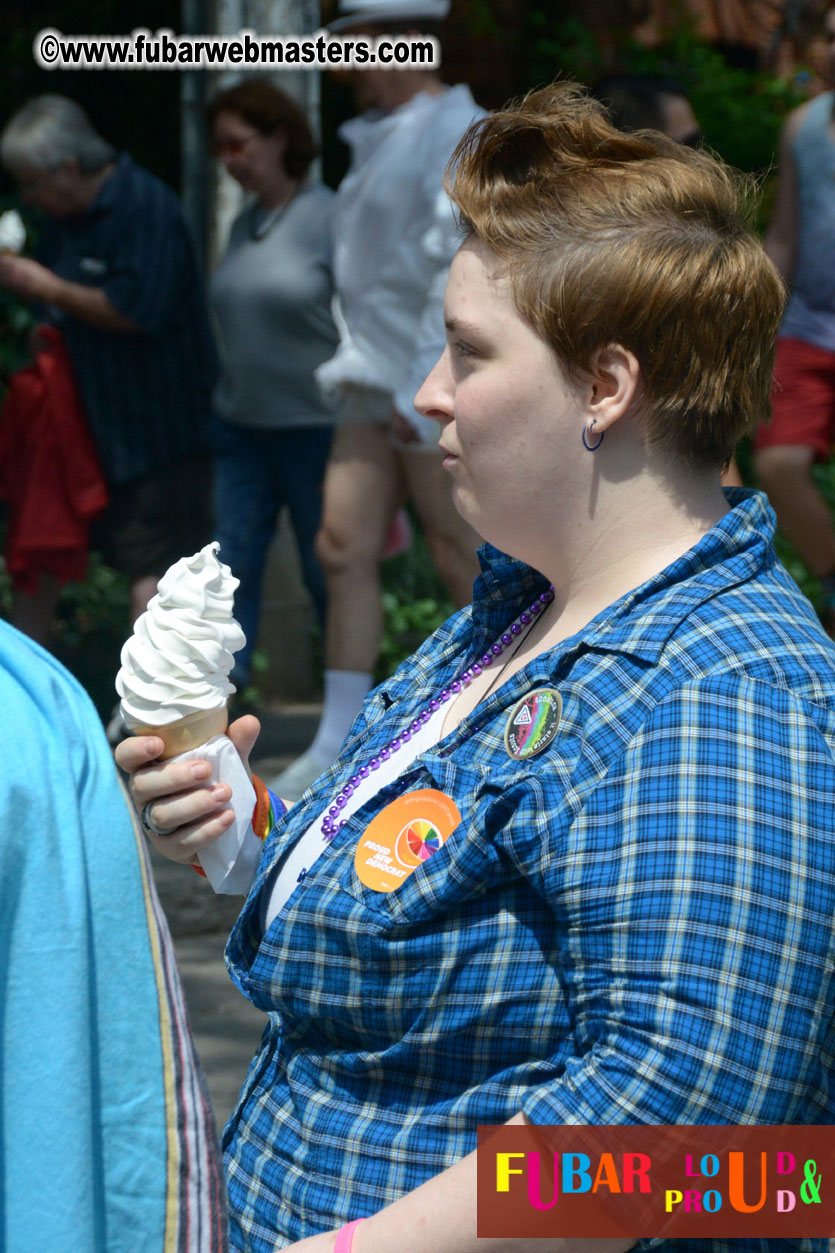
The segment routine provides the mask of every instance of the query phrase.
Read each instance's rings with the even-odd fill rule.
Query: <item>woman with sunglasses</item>
[[[334,766],[286,813],[278,802],[250,893],[226,950],[232,979],[271,1018],[224,1137],[234,1248],[262,1252],[288,1246],[300,1253],[462,1253],[600,1249],[601,1243],[476,1238],[476,1138],[478,1124],[831,1124],[833,1117],[835,734],[835,649],[773,552],[774,516],[759,493],[720,487],[719,471],[739,436],[766,412],[783,285],[747,223],[744,189],[718,161],[657,134],[620,135],[580,90],[562,84],[476,123],[461,142],[450,182],[465,232],[446,290],[447,346],[415,401],[437,423],[457,509],[486,540],[473,599],[368,699]],[[154,763],[161,741],[151,737],[119,746],[137,803],[165,833],[154,844],[184,863],[228,825],[229,788],[201,783],[194,765]],[[254,720],[241,720],[231,731],[244,754],[253,741]],[[776,1248],[826,1249],[826,1241],[781,1240]],[[735,1251],[767,1250],[771,1241],[739,1238]],[[602,1245],[614,1253],[637,1242],[628,1236]],[[728,1249],[707,1239],[685,1247]]]
[[[321,487],[331,442],[333,415],[323,404],[314,377],[314,369],[333,354],[338,338],[332,318],[331,233],[332,191],[307,176],[318,150],[305,114],[287,94],[264,80],[243,82],[215,96],[208,108],[213,153],[251,198],[232,226],[227,251],[212,277],[211,298],[220,334],[223,373],[216,395],[216,538],[220,539],[223,558],[240,580],[235,609],[248,640],[232,676],[239,690],[246,686],[259,624],[263,568],[280,510],[287,505],[297,541],[303,576],[320,623],[325,619],[325,583],[313,546],[321,515]]]

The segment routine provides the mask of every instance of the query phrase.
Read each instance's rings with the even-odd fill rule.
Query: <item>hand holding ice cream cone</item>
[[[218,558],[216,542],[172,566],[160,580],[157,591],[122,650],[122,665],[116,682],[125,723],[136,734],[159,736],[165,745],[161,760],[185,760],[199,755],[213,767],[207,787],[222,781],[231,785],[236,824],[199,854],[201,863],[216,890],[236,890],[227,886],[238,850],[250,823],[255,797],[252,784],[231,741],[223,734],[227,724],[227,698],[234,690],[229,678],[235,651],[244,645],[244,635],[233,616],[233,598],[238,582]]]

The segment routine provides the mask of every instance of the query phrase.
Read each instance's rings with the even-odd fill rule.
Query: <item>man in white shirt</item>
[[[273,783],[280,795],[294,800],[334,759],[371,683],[383,629],[379,566],[390,524],[405,495],[413,500],[438,571],[457,605],[470,603],[479,538],[455,511],[433,423],[417,414],[411,401],[444,346],[443,295],[448,268],[460,242],[451,208],[442,187],[443,171],[461,135],[480,112],[466,86],[446,87],[435,69],[371,68],[352,72],[352,86],[365,112],[345,124],[340,133],[352,150],[351,166],[338,191],[335,215],[334,266],[340,343],[335,356],[316,372],[322,388],[339,399],[338,421],[325,483],[323,521],[316,547],[327,576],[324,711],[316,737],[308,751]],[[370,35],[428,35],[449,9],[449,0],[343,0],[343,16],[332,28]]]

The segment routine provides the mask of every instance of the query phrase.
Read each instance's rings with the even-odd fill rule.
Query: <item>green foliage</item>
[[[402,661],[417,649],[450,614],[453,608],[444,598],[443,590],[439,588],[438,595],[411,600],[405,599],[399,592],[384,592],[382,599],[385,622],[385,633],[375,674],[376,681],[381,681],[393,672]]]
[[[129,581],[105,565],[97,553],[92,553],[85,582],[67,584],[62,593],[49,649],[75,676],[85,688],[102,716],[108,716],[116,700],[114,681],[118,668],[121,647],[130,630]],[[4,564],[0,559],[0,616],[10,618],[12,606],[12,586]],[[0,527],[0,542],[4,541],[4,528]]]
[[[114,683],[119,666],[121,646],[130,633],[130,582],[104,563],[98,554],[92,552],[86,581],[79,583],[70,583],[64,589],[59,604],[51,650],[84,686],[103,719],[108,717],[117,699]]]
[[[61,595],[49,648],[87,691],[103,718],[109,714],[117,698],[113,684],[119,665],[119,652],[130,631],[130,587],[127,579],[110,568],[96,552],[90,556],[87,578],[81,583],[67,583]],[[10,618],[13,595],[8,571],[0,558],[0,618]],[[5,526],[0,526],[0,549],[5,548]]]
[[[382,570],[384,627],[384,634],[375,677],[378,682],[392,673],[399,663],[412,653],[439,626],[454,612],[454,606],[435,569],[427,546],[419,527],[413,517],[414,540],[409,550],[384,563]]]
[[[812,575],[792,545],[778,532],[776,538],[775,546],[781,561],[817,610],[821,609],[823,601],[822,587],[818,579]],[[816,466],[813,470],[813,477],[818,489],[830,508],[831,515],[835,518],[835,467],[831,460],[828,464]]]
[[[26,358],[26,337],[34,321],[28,310],[6,290],[0,288],[0,378],[5,378],[23,364]]]
[[[491,0],[469,0],[464,11],[467,29],[474,38],[483,38],[492,39],[501,38],[502,32],[502,24],[495,11],[495,7]]]
[[[745,171],[766,171],[772,164],[780,128],[788,112],[806,98],[802,89],[803,70],[789,80],[761,71],[730,66],[719,51],[697,36],[685,20],[672,33],[667,45],[650,49],[635,41],[626,29],[609,33],[612,41],[604,50],[592,32],[576,17],[556,21],[543,9],[534,9],[530,15],[532,53],[529,68],[530,85],[542,85],[560,75],[591,84],[607,73],[657,74],[677,79],[689,93],[693,106],[709,145],[731,164]]]
[[[235,698],[241,707],[249,706],[254,708],[260,704],[262,700],[261,687],[270,669],[270,657],[268,651],[256,647],[251,654],[250,663],[251,668],[249,682],[239,693]]]
[[[719,52],[686,30],[680,30],[664,50],[635,49],[631,66],[636,72],[661,73],[677,78],[689,92],[694,111],[710,146],[732,165],[742,170],[760,172],[772,166],[781,126],[787,114],[805,99],[794,80],[783,79],[767,73],[734,67],[728,64]]]
[[[130,627],[130,587],[128,579],[107,566],[98,554],[93,552],[90,559],[87,577],[84,582],[67,584],[63,591],[58,611],[57,629],[62,648],[67,651],[82,650],[93,636],[112,634],[122,642],[128,634]]]
[[[568,77],[589,85],[606,73],[603,50],[593,32],[576,17],[555,19],[549,9],[533,8],[529,14],[530,46],[531,52],[528,70],[529,86],[533,88],[547,85],[557,77]]]

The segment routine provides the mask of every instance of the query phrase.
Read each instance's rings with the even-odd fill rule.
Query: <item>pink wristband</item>
[[[338,1231],[334,1248],[334,1253],[351,1253],[355,1229],[365,1220],[361,1218],[346,1224]]]

